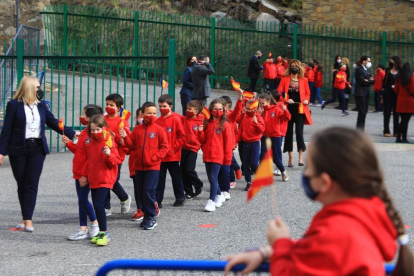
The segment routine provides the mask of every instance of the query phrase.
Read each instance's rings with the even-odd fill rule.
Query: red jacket
[[[269,137],[278,137],[285,136],[286,131],[284,131],[284,125],[288,125],[283,122],[287,122],[291,119],[291,115],[287,108],[285,112],[282,107],[283,103],[280,104],[269,106],[269,109],[264,111],[262,115],[265,125],[265,130],[262,136]]]
[[[238,128],[236,123],[237,121],[237,119],[240,115],[242,111],[243,107],[243,102],[242,100],[238,100],[236,103],[234,110],[228,110],[227,113],[227,117],[230,125],[232,129],[232,134],[234,142],[234,148],[236,145],[236,138],[238,134]]]
[[[346,72],[341,71],[339,70],[336,75],[335,78],[334,83],[334,87],[337,89],[342,90],[346,88],[346,85],[350,85],[348,81],[347,82],[347,77]]]
[[[286,69],[283,63],[278,64],[275,66],[277,66],[276,71],[277,69],[277,74],[276,78],[280,78],[280,79],[284,77],[285,71]]]
[[[308,82],[314,82],[315,80],[315,72],[312,68],[308,67],[307,66],[305,77],[308,78]]]
[[[270,62],[266,61],[262,64],[262,66],[264,69],[264,78],[267,79],[275,79],[277,75],[277,66],[274,62]]]
[[[115,117],[116,118],[111,118],[107,115],[104,116],[110,130],[114,133],[115,137],[115,141],[118,147],[118,152],[121,158],[122,162],[124,161],[126,155],[124,150],[123,149],[124,145],[121,142],[121,140],[119,134],[119,126],[123,121],[124,125],[124,129],[129,135],[130,131],[130,126],[128,122],[123,119],[119,116]]]
[[[74,156],[72,164],[73,178],[78,180],[82,177],[82,173],[85,165],[86,165],[86,161],[85,150],[81,150],[85,148],[85,141],[86,139],[91,140],[88,136],[87,129],[84,129],[79,136],[77,144],[74,144],[71,140],[66,146],[73,154],[74,152]],[[77,149],[79,148],[80,150]]]
[[[271,257],[270,266],[271,275],[279,276],[296,275],[365,275],[370,276],[385,275],[384,266],[384,261],[390,262],[396,254],[396,243],[397,233],[394,226],[387,213],[385,205],[379,198],[373,197],[372,199],[356,198],[349,199],[326,205],[321,211],[316,214],[303,238],[296,241],[284,238],[276,241],[273,246],[274,252]]]
[[[155,123],[162,127],[163,127],[166,133],[168,141],[169,149],[168,153],[162,160],[162,162],[168,162],[181,161],[181,150],[186,141],[186,137],[184,131],[183,125],[181,119],[181,115],[175,113],[171,113],[166,119],[162,116],[157,119]]]
[[[86,164],[83,168],[82,173],[87,179],[90,189],[105,188],[112,189],[118,174],[118,165],[123,163],[118,153],[117,147],[114,141],[114,137],[107,128],[104,128],[104,138],[100,140],[90,139],[86,138],[85,141],[83,150],[86,157]],[[102,151],[107,144],[111,149],[111,153],[108,157]]]
[[[380,70],[380,72],[375,74],[374,80],[375,80],[373,87],[374,92],[381,92],[382,90],[383,85],[383,81],[385,77],[385,72],[384,70]]]
[[[306,99],[309,103],[310,99],[310,91],[308,83],[308,80],[305,78],[299,78],[299,91],[300,97],[302,104]],[[278,90],[281,96],[282,101],[285,101],[289,99],[289,92],[288,94],[291,78],[292,77],[288,76],[282,79],[279,86],[277,90]],[[307,125],[312,125],[313,123],[310,111],[308,105],[303,105],[303,109],[305,116],[305,122],[303,122]],[[287,96],[287,98],[286,99],[282,99],[282,93],[285,92]]]
[[[321,88],[323,85],[323,72],[317,71],[315,73],[315,80],[314,87],[317,88]]]
[[[237,142],[244,141],[242,142],[250,143],[260,141],[261,137],[265,130],[265,124],[263,119],[262,116],[257,113],[256,116],[257,120],[257,124],[253,120],[254,117],[245,116],[239,127],[239,132],[237,138]]]
[[[205,163],[209,162],[216,163],[223,165],[230,165],[232,160],[233,150],[234,145],[232,135],[232,131],[229,123],[225,122],[223,125],[223,129],[219,130],[217,122],[210,119],[207,129],[200,131],[198,136],[203,152],[203,162]]]
[[[139,171],[160,170],[161,161],[167,154],[169,150],[167,136],[164,129],[155,123],[148,125],[145,123],[135,127],[133,131],[125,139],[125,144],[132,152],[133,150],[135,155],[134,157],[135,161],[134,170]]]
[[[410,82],[407,87],[403,87],[398,79],[395,83],[395,85],[394,92],[398,94],[397,100],[396,111],[396,112],[401,113],[414,113],[414,76],[412,76]]]
[[[198,139],[199,127],[199,126],[203,124],[203,119],[204,117],[200,114],[195,118],[189,118],[185,116],[182,116],[182,123],[184,128],[185,138],[185,143],[182,148],[186,150],[190,150],[197,153],[200,149],[201,145]]]

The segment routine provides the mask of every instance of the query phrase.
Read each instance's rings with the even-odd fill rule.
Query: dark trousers
[[[363,97],[357,96],[355,97],[356,99],[358,110],[358,114],[356,127],[361,130],[364,131],[365,127],[365,122],[367,113],[368,111],[369,97],[368,95]]]
[[[187,105],[191,100],[191,96],[183,94],[180,94],[181,103],[182,107],[182,112],[183,116],[186,116]]]
[[[341,90],[333,87],[332,98],[325,102],[325,105],[327,105],[331,103],[336,102],[336,101],[339,96],[340,101],[339,101],[341,108],[343,112],[346,110],[345,90],[343,89]]]
[[[91,189],[92,198],[93,204],[98,222],[100,230],[101,231],[107,231],[107,219],[104,205],[108,194],[110,193],[110,189],[108,188],[99,188],[95,189]]]
[[[45,158],[45,154],[42,141],[38,140],[32,141],[26,139],[25,152],[23,156],[14,156],[10,155],[9,158],[13,173],[15,179],[18,187],[17,191],[23,220],[32,220],[33,213],[35,208],[38,190],[39,180],[42,171]]]
[[[141,196],[139,190],[139,188],[137,182],[135,180],[135,175],[132,177],[131,177],[133,181],[134,189],[134,195],[137,208],[137,209],[141,209],[142,211],[142,207]]]
[[[155,207],[156,197],[156,188],[158,183],[160,171],[156,170],[150,170],[146,171],[136,171],[134,179],[134,185],[138,188],[138,192],[140,196],[140,201],[142,204],[142,210],[145,215],[143,219],[147,219],[151,218],[154,219],[156,215]]]
[[[277,89],[278,88],[281,81],[281,78],[276,78],[275,81],[275,89]]]
[[[173,162],[161,162],[161,167],[160,167],[158,184],[156,188],[156,200],[158,203],[162,203],[164,195],[167,169],[170,174],[172,181],[173,188],[174,194],[176,199],[184,199],[184,189],[181,174],[180,166],[178,160]]]
[[[78,198],[79,212],[79,218],[80,226],[87,226],[87,217],[89,217],[90,221],[94,221],[97,219],[96,216],[94,209],[92,205],[89,201],[88,199],[89,193],[90,192],[89,185],[84,186],[86,187],[81,187],[79,181],[80,180],[75,180],[77,194]]]
[[[310,102],[313,104],[315,101],[315,95],[314,82],[308,82],[309,88],[311,93]]]
[[[320,105],[321,103],[322,105],[323,100],[322,102],[321,91],[321,87],[317,87],[319,88],[314,88],[314,92],[313,103],[311,99],[311,102],[313,104],[315,104],[315,96],[318,100]]]
[[[397,96],[393,91],[387,91],[383,93],[383,109],[384,123],[384,127],[383,134],[391,134],[389,126],[390,122],[391,114],[393,115],[393,134],[396,135],[399,133],[399,114],[396,112]]]
[[[114,192],[121,202],[124,201],[128,200],[128,195],[125,191],[122,186],[119,182],[121,171],[122,164],[118,165],[118,173],[116,181],[112,189],[112,192]],[[110,209],[111,207],[111,202],[110,204],[111,197],[111,193],[108,193],[107,197],[105,201],[105,209]]]
[[[401,117],[401,122],[399,126],[399,131],[398,138],[399,138],[403,141],[407,141],[407,135],[409,122],[411,118],[412,114],[410,113],[399,113]]]
[[[247,143],[248,142],[243,142],[243,150],[242,161],[243,159],[242,165],[245,178],[246,182],[251,182],[251,174],[256,172],[257,169],[259,164],[260,154],[260,143],[258,140],[257,142]]]
[[[225,192],[229,192],[230,188],[230,169],[231,165],[222,165],[220,169],[218,177],[219,187],[221,191]]]
[[[384,111],[383,110],[383,104],[381,103],[381,99],[382,93],[380,90],[379,92],[375,92],[374,95],[375,99],[374,97],[375,103],[375,111],[380,112]]]
[[[264,80],[266,91],[271,91],[275,89],[275,79],[269,79],[265,78]]]
[[[288,126],[286,134],[283,152],[292,152],[293,150],[293,129],[295,124],[295,128],[297,147],[297,151],[306,151],[306,145],[305,145],[303,133],[304,129],[304,123],[305,115],[303,114],[299,114],[297,109],[298,109],[297,105],[293,105],[293,108],[288,108],[291,113],[291,119],[288,123]]]
[[[250,88],[251,89],[254,91],[256,91],[256,86],[258,79],[259,78],[249,78],[251,79]]]
[[[234,153],[233,151],[232,162],[230,168],[230,182],[234,182],[236,181],[235,172],[236,171],[240,170],[241,169],[240,166],[235,158]]]
[[[185,193],[189,195],[193,195],[194,194],[193,187],[196,188],[201,188],[203,187],[203,183],[199,178],[195,169],[196,169],[197,153],[193,151],[189,150],[185,150],[183,149],[181,153],[181,161],[180,166],[183,185]]]
[[[209,199],[214,201],[216,196],[221,194],[221,189],[220,191],[218,179],[220,170],[222,166],[221,164],[215,163],[207,162],[205,163],[208,179],[210,183],[210,195]]]
[[[241,141],[238,143],[238,145],[239,157],[241,161],[241,166],[240,166],[243,173],[244,175],[243,168],[242,164],[243,162],[242,154],[243,148],[243,143],[245,142]]]
[[[271,137],[272,147],[271,145],[273,162],[276,166],[281,172],[284,172],[285,170],[282,160],[282,152],[281,147],[283,139],[283,137]],[[267,151],[266,144],[266,139],[267,137],[262,136],[261,139],[261,149],[260,160],[262,160],[265,155]]]

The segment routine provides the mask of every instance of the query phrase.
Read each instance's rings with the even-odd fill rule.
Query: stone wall
[[[407,0],[303,0],[303,10],[302,14],[303,20],[303,24],[310,24],[337,27],[351,27],[361,29],[389,31],[410,31],[414,30],[414,2]]]

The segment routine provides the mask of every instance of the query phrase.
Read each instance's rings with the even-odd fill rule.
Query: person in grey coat
[[[197,100],[201,101],[203,106],[207,105],[207,100],[211,95],[211,89],[209,79],[209,75],[216,74],[214,69],[209,62],[209,57],[205,55],[201,55],[198,59],[193,65],[191,69],[191,75],[194,86],[192,96],[192,100]]]

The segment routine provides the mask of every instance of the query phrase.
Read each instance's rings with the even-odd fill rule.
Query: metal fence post
[[[63,26],[64,24],[63,37],[63,51],[64,51],[63,55],[66,56],[68,55],[68,48],[67,33],[68,21],[67,23],[68,10],[68,6],[66,5],[63,6],[64,11]]]
[[[19,86],[20,82],[24,75],[24,62],[23,58],[24,54],[24,40],[22,39],[17,39],[17,87]]]
[[[386,45],[387,33],[388,32],[384,31],[382,37],[382,63],[385,67],[387,63],[386,62]]]
[[[211,22],[211,31],[210,50],[210,62],[214,69],[215,67],[215,22],[216,24],[215,18],[210,18]],[[215,79],[214,75],[211,75],[211,80],[210,78],[211,86],[213,89],[215,86]]]
[[[175,72],[176,52],[176,48],[175,39],[170,39],[169,42],[169,46],[168,67],[168,84],[169,82],[168,89],[168,94],[172,97],[173,107],[173,111],[175,111]]]
[[[293,37],[293,59],[297,59],[297,55],[298,39],[298,29],[296,24],[294,24],[293,29],[294,30]]]

